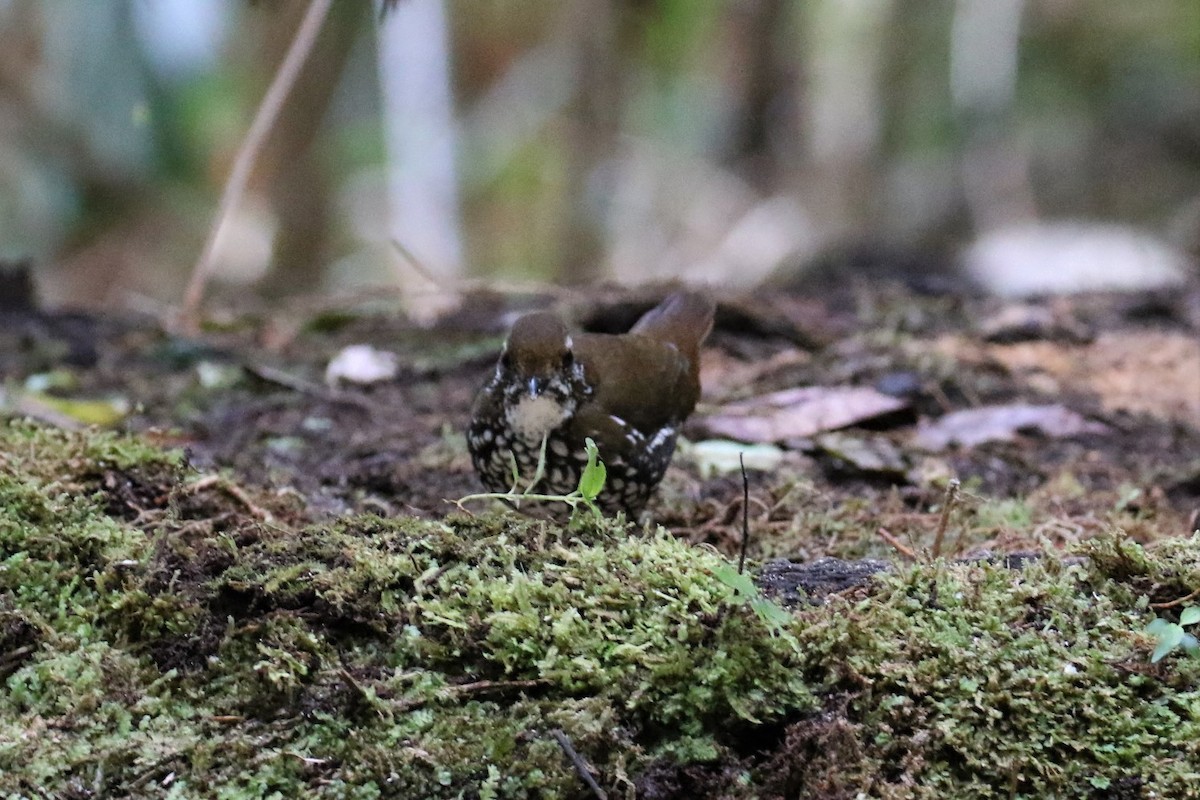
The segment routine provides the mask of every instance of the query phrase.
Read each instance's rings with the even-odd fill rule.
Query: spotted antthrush
[[[695,292],[676,292],[645,314],[627,334],[570,334],[559,316],[542,311],[523,316],[514,324],[495,369],[476,397],[467,438],[474,465],[487,489],[502,493],[512,488],[514,461],[523,487],[535,476],[543,443],[546,439],[543,477],[531,491],[544,494],[566,494],[575,490],[586,461],[585,438],[592,437],[607,471],[607,481],[596,502],[606,511],[624,510],[630,517],[638,513],[662,478],[673,454],[679,427],[693,409],[700,395],[699,348],[713,325],[713,301]]]

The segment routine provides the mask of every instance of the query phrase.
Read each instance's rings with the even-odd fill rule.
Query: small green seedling
[[[510,454],[513,483],[509,491],[504,493],[483,493],[469,495],[452,502],[465,511],[464,503],[475,500],[492,499],[506,500],[519,508],[521,501],[563,502],[574,512],[582,506],[592,512],[596,519],[602,519],[603,515],[596,501],[606,482],[607,472],[604,463],[600,460],[596,444],[590,437],[585,439],[586,464],[581,473],[577,488],[569,494],[563,495],[540,494],[532,491],[544,476],[547,440],[544,436],[540,449],[538,462],[533,477],[519,490],[521,480],[515,457]]]
[[[1187,606],[1181,611],[1179,623],[1173,623],[1161,618],[1157,618],[1148,624],[1145,631],[1157,639],[1157,644],[1151,656],[1151,662],[1156,663],[1168,654],[1177,649],[1181,649],[1193,656],[1200,655],[1200,642],[1194,634],[1186,632],[1184,628],[1200,622],[1200,606]]]
[[[779,636],[786,633],[786,627],[792,620],[792,614],[784,608],[762,594],[749,575],[738,571],[732,563],[719,566],[713,571],[716,578],[735,592],[733,599],[734,604],[746,603],[764,625],[772,636]]]
[[[587,462],[581,475],[577,490],[587,505],[599,513],[598,508],[595,507],[595,501],[604,487],[607,476],[606,465],[599,459],[597,447],[591,438],[585,438],[585,445]]]

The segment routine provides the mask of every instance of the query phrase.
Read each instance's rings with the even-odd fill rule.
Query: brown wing
[[[644,336],[629,334],[621,335],[583,334],[576,337],[575,352],[594,391],[589,407],[620,418],[647,435],[652,435],[663,426],[680,422],[692,411],[699,397],[698,371],[690,360],[674,345]]]

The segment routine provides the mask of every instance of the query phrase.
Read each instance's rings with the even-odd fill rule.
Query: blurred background
[[[882,270],[927,280],[951,272],[1004,295],[1173,284],[1193,276],[1200,247],[1200,4],[1193,0],[575,0],[401,0],[384,12],[377,0],[335,0],[312,53],[273,129],[218,249],[212,294],[267,299],[389,290],[421,307],[442,288],[475,279],[573,284],[683,279],[736,288]],[[235,153],[308,5],[305,0],[0,0],[0,261],[30,260],[41,296],[52,304],[164,313],[178,304],[209,228]],[[392,241],[421,263],[415,269]]]

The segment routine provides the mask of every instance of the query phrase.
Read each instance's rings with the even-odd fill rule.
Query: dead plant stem
[[[186,288],[178,321],[180,328],[189,333],[196,333],[199,311],[207,282],[211,274],[219,242],[241,199],[258,156],[314,44],[332,4],[332,0],[311,0],[292,42],[257,110],[251,125],[237,152],[228,178],[223,189],[209,233]]]
[[[944,538],[949,522],[952,511],[957,503],[959,491],[961,484],[958,479],[951,479],[948,483],[941,513],[932,548],[932,558],[938,558],[941,554]]]

